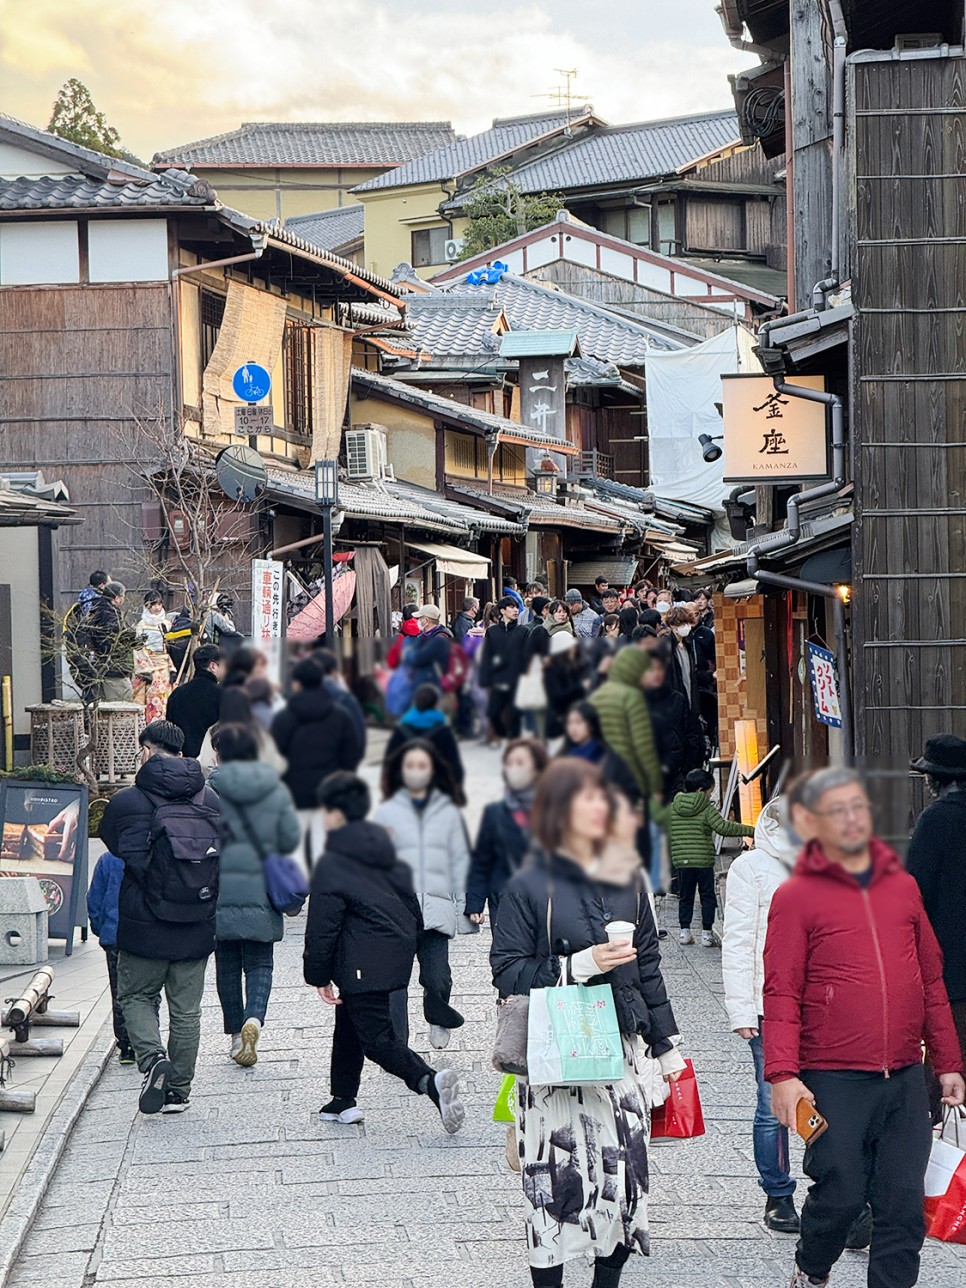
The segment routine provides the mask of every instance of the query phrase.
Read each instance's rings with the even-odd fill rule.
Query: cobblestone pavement
[[[111,1065],[78,1122],[8,1288],[139,1288],[170,1283],[178,1288],[274,1288],[379,1283],[388,1288],[527,1288],[518,1180],[505,1167],[503,1128],[489,1121],[498,1081],[489,1064],[493,1014],[486,955],[490,934],[458,940],[454,948],[456,1003],[468,1020],[446,1054],[464,1076],[468,1117],[464,1131],[446,1138],[428,1101],[409,1094],[399,1083],[367,1065],[361,1100],[368,1114],[364,1126],[319,1124],[315,1113],[326,1097],[332,1013],[301,983],[301,920],[290,922],[276,956],[275,986],[257,1067],[240,1071],[226,1056],[211,968],[203,1024],[203,1044],[190,1112],[181,1116],[140,1117],[136,1111],[138,1073]],[[697,1143],[659,1144],[652,1149],[651,1217],[653,1256],[630,1264],[623,1281],[667,1288],[763,1288],[788,1284],[794,1239],[768,1234],[760,1223],[763,1201],[754,1179],[750,1129],[754,1098],[752,1065],[742,1042],[728,1033],[721,997],[719,951],[678,945],[672,936],[666,943],[665,978],[700,1082],[709,1134]],[[921,1284],[945,1288],[966,1282],[966,1248],[927,1245]],[[483,803],[499,794],[495,753],[471,748],[465,753],[472,792],[471,827]],[[865,1283],[865,1254],[848,1253],[833,1275],[833,1288],[857,1288]],[[428,1049],[426,1028],[413,1006],[414,1045],[437,1065],[441,1054]],[[567,1285],[589,1285],[590,1270],[576,1263],[567,1270]]]

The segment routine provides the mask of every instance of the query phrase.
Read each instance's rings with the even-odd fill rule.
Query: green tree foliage
[[[480,254],[520,235],[553,221],[565,204],[561,194],[524,194],[509,178],[510,168],[500,168],[478,178],[472,188],[471,195],[463,210],[470,223],[465,234],[461,258],[465,259]]]
[[[78,78],[71,78],[62,87],[54,104],[48,127],[49,132],[78,145],[115,157],[130,156],[120,145],[120,133],[108,124],[105,114],[96,109],[89,89]]]

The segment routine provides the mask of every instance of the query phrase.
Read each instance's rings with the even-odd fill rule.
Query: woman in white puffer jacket
[[[760,1184],[766,1195],[765,1223],[768,1228],[785,1233],[797,1233],[799,1222],[793,1199],[795,1181],[790,1177],[788,1133],[771,1112],[771,1086],[765,1082],[761,1034],[764,976],[763,956],[770,905],[777,888],[790,876],[802,844],[790,829],[785,801],[781,797],[766,804],[756,824],[754,848],[738,856],[728,871],[722,954],[725,1001],[732,1030],[748,1042],[754,1059],[758,1093],[753,1132],[754,1155]]]

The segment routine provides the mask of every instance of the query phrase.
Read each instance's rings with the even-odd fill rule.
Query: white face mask
[[[402,775],[404,785],[408,791],[419,792],[424,791],[431,783],[434,771],[430,768],[426,769],[404,768]]]
[[[682,625],[674,628],[675,632],[683,639],[689,636],[692,630],[691,625]]]
[[[521,791],[532,785],[535,775],[532,767],[516,765],[506,765],[503,770],[504,778],[508,787],[513,791]]]
[[[671,604],[666,601],[657,601],[656,606],[657,611],[663,616],[670,610]]]

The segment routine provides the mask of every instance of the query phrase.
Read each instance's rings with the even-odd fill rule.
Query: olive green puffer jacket
[[[622,758],[630,768],[646,800],[655,797],[660,799],[663,789],[661,766],[655,746],[649,710],[641,686],[641,679],[651,663],[648,654],[638,647],[629,646],[618,651],[610,668],[606,682],[589,698],[599,713],[603,737],[610,749]]]
[[[727,837],[754,836],[755,828],[723,818],[704,791],[678,792],[670,806],[657,812],[657,821],[667,829],[671,863],[674,868],[712,868],[715,863],[714,833]]]

